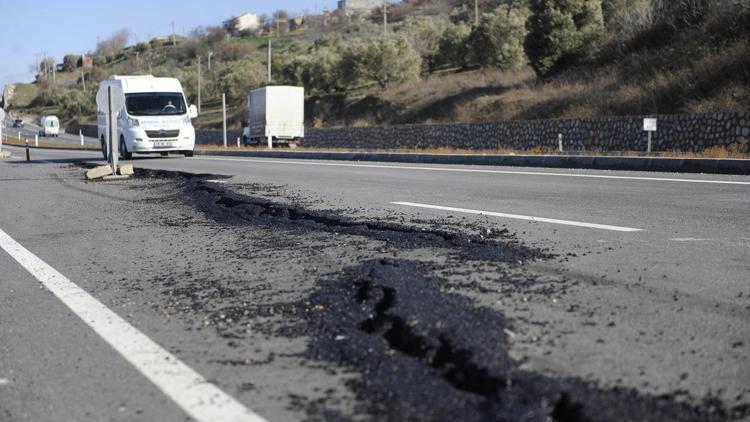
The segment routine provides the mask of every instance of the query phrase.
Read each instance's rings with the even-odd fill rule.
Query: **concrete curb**
[[[589,156],[509,155],[461,155],[372,152],[302,152],[280,151],[229,151],[196,149],[194,154],[201,155],[288,159],[330,160],[435,164],[486,165],[499,166],[565,168],[630,171],[640,171],[750,175],[750,160],[744,159],[667,158],[645,157]]]

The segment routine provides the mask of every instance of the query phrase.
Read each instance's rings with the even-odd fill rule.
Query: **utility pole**
[[[175,32],[175,22],[173,21],[171,22],[171,26],[172,32],[171,30],[172,41],[172,45],[174,46],[176,45]]]
[[[384,36],[388,35],[387,34],[387,0],[384,0],[383,3],[383,20],[384,32]]]
[[[81,70],[81,75],[82,87],[84,92],[86,91],[85,74],[82,68]]]
[[[214,53],[210,51],[209,50],[207,57],[208,55],[208,70],[211,71],[211,58]]]
[[[277,11],[276,16],[277,37],[278,39],[280,36],[280,15],[279,11]]]
[[[201,58],[202,57],[198,56],[198,102],[197,106],[199,114],[201,111]]]
[[[479,26],[479,11],[478,0],[475,0],[475,26]]]
[[[267,79],[268,83],[272,83],[272,42],[270,38],[268,41],[268,46],[267,73],[268,71]]]

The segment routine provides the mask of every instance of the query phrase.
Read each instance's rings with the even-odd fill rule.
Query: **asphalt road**
[[[32,145],[35,141],[35,135],[39,135],[40,127],[33,122],[26,120],[23,128],[17,128],[12,127],[13,120],[8,116],[6,116],[6,124],[4,136],[8,136],[19,137],[19,133],[21,139],[28,139]],[[38,136],[39,142],[49,144],[71,144],[79,145],[81,138],[79,134],[71,133],[62,133],[55,137]],[[99,146],[98,139],[84,136],[84,146],[90,148]]]
[[[750,403],[750,227],[750,177],[451,166],[433,166],[205,157],[134,159],[136,168],[210,174],[210,184],[244,195],[373,224],[392,224],[457,233],[477,239],[492,237],[535,251],[519,262],[458,258],[443,246],[404,247],[411,243],[339,230],[300,229],[293,218],[282,227],[238,223],[210,207],[215,203],[239,203],[229,193],[204,206],[200,195],[181,201],[180,182],[154,176],[126,182],[98,184],[84,182],[74,162],[99,160],[96,152],[33,150],[31,165],[12,160],[0,162],[0,228],[236,400],[269,420],[312,419],[397,419],[405,414],[378,414],[350,381],[373,369],[355,365],[359,358],[332,360],[319,350],[314,327],[327,324],[314,318],[291,336],[283,321],[296,319],[279,304],[329,297],[326,292],[312,293],[331,280],[347,276],[368,257],[392,257],[430,264],[429,276],[444,281],[442,292],[466,299],[473,309],[487,309],[507,319],[508,353],[520,370],[550,378],[588,381],[607,391],[614,387],[631,388],[645,397],[668,396],[671,400],[696,406],[714,398],[727,410]],[[135,370],[10,257],[1,253],[3,294],[0,375],[0,420],[87,419],[185,420],[186,411]],[[220,312],[247,302],[263,307],[238,318],[248,323],[240,335]],[[368,381],[369,387],[386,391],[391,387]],[[396,399],[410,405],[408,390]],[[20,158],[22,149],[8,148]]]

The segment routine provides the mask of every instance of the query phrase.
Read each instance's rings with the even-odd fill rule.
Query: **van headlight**
[[[138,119],[134,118],[128,118],[128,125],[131,127],[139,127],[140,125]]]

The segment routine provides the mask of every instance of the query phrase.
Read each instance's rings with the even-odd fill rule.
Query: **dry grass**
[[[47,142],[43,140],[38,141],[38,146],[44,148],[74,149],[81,149],[80,144],[68,143],[57,143]],[[20,147],[24,147],[27,145],[25,141],[16,137],[10,137],[3,141],[3,145],[15,146]],[[28,147],[35,148],[35,143],[33,140],[29,140]]]

